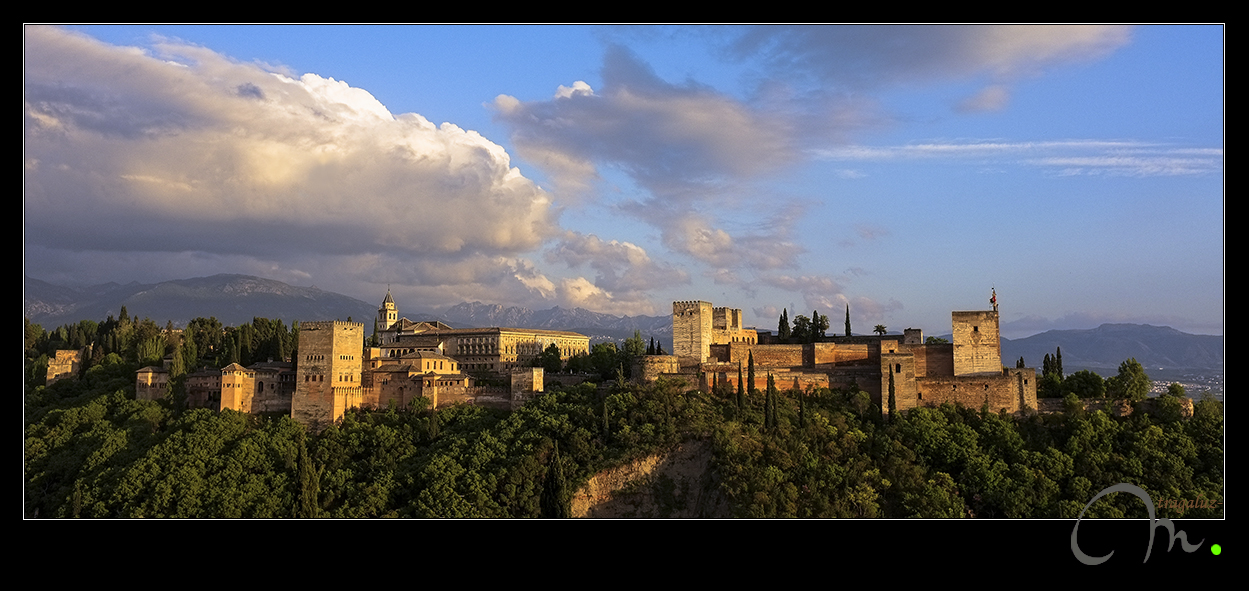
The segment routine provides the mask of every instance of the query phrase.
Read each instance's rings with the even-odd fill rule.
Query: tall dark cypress
[[[850,338],[851,334],[851,329],[849,309],[848,310],[848,304],[846,305],[845,324],[845,336]]]
[[[1056,356],[1054,362],[1056,372],[1061,380],[1064,375],[1062,363],[1061,347],[1057,347]]]
[[[765,428],[770,429],[776,427],[776,391],[774,377],[770,372],[767,378],[767,388],[765,402]]]
[[[544,484],[541,502],[542,517],[549,518],[567,518],[571,517],[567,487],[559,455],[558,441],[556,441]]]
[[[805,409],[806,405],[805,401],[806,397],[806,393],[800,391],[797,393],[799,401],[799,427],[806,427],[806,415]]]
[[[748,357],[747,390],[752,396],[756,393],[755,382],[755,365],[753,359],[753,351],[751,351]]]
[[[784,340],[789,338],[790,334],[790,323],[787,314],[787,309],[783,309],[782,315],[780,317],[778,328],[778,339]]]
[[[295,517],[310,518],[318,517],[319,511],[318,497],[319,493],[319,479],[323,469],[317,469],[309,456],[306,447],[306,436],[300,432],[299,439],[299,454],[298,458],[300,485],[300,497]]]
[[[889,366],[888,403],[889,419],[891,423],[894,418],[896,410],[895,387],[893,366]]]
[[[737,407],[739,411],[742,409],[744,400],[744,389],[745,387],[743,379],[743,373],[740,361],[739,359],[739,369],[737,393]]]

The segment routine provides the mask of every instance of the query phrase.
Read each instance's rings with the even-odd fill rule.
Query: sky
[[[829,316],[832,334],[842,332],[847,305],[856,335],[880,325],[946,334],[952,310],[986,310],[995,288],[1005,338],[1119,322],[1167,325],[1192,334],[1224,334],[1224,28],[1212,26],[24,26],[24,263],[27,276],[64,285],[163,281],[225,273],[251,274],[380,303],[389,288],[401,312],[477,301],[542,309],[562,305],[618,315],[669,315],[673,300],[701,300],[744,310],[746,324],[775,330],[780,313]]]

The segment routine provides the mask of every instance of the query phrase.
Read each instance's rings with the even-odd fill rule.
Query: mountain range
[[[214,316],[225,325],[238,325],[259,317],[291,321],[300,320],[353,319],[367,323],[375,316],[378,305],[313,287],[300,287],[254,276],[225,274],[151,284],[109,283],[85,287],[64,287],[25,277],[24,316],[49,328],[83,319],[102,320],[126,307],[128,314],[183,326],[195,317]],[[1104,324],[1096,328],[1080,330],[1052,330],[1022,339],[1002,339],[1002,362],[1011,367],[1021,355],[1029,367],[1041,368],[1043,357],[1062,347],[1064,368],[1115,369],[1124,359],[1135,358],[1146,367],[1222,369],[1224,365],[1224,336],[1191,335],[1168,327],[1132,324]],[[671,351],[672,316],[616,316],[584,310],[556,307],[535,311],[528,308],[466,301],[439,312],[400,307],[400,314],[414,321],[437,320],[455,327],[516,327],[574,331],[591,336],[591,342],[621,342],[638,331],[645,338],[655,338]]]
[[[1116,369],[1123,360],[1134,358],[1146,368],[1224,369],[1225,340],[1223,336],[1188,334],[1170,327],[1136,324],[1107,324],[1091,329],[1069,330],[1052,330],[1025,338],[1012,340],[1002,339],[1002,362],[1010,367],[1022,355],[1027,366],[1041,368],[1045,354],[1054,355],[1061,346],[1065,373],[1071,373],[1071,368]]]
[[[129,315],[150,318],[160,324],[170,321],[176,326],[185,326],[192,318],[213,316],[228,326],[251,322],[254,317],[281,319],[288,323],[297,320],[351,319],[368,323],[376,314],[378,305],[314,287],[292,286],[279,281],[244,275],[221,274],[207,277],[168,281],[155,284],[108,283],[84,287],[59,286],[29,277],[25,277],[24,316],[49,328],[83,319],[102,321],[109,316],[117,317],[124,305]],[[581,308],[570,309],[558,307],[536,311],[521,307],[465,301],[440,312],[401,307],[400,314],[414,321],[437,320],[456,327],[485,327],[494,326],[570,330],[591,336],[592,342],[622,341],[638,330],[647,338],[661,339],[670,348],[671,316],[617,316],[592,312]]]

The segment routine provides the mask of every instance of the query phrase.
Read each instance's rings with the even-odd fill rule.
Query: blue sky
[[[147,282],[223,273],[254,274],[379,302],[388,284],[401,308],[439,308],[467,300],[542,308],[575,306],[616,314],[667,314],[672,300],[700,299],[745,310],[747,323],[774,329],[778,313],[829,315],[837,332],[848,303],[856,333],[877,325],[948,333],[951,310],[985,309],[990,289],[997,288],[1007,338],[1055,328],[1091,328],[1105,321],[1162,324],[1200,334],[1224,333],[1224,30],[1221,26],[1069,27],[840,26],[626,27],[558,26],[136,26],[25,27],[25,266],[31,277],[62,283]]]

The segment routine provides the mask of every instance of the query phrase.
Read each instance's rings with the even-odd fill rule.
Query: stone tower
[[[954,372],[956,376],[980,373],[1002,373],[999,330],[999,316],[996,310],[990,311],[952,311]]]
[[[679,358],[682,365],[689,365],[705,362],[709,357],[713,325],[713,308],[711,303],[700,301],[674,301],[673,306],[673,354]]]
[[[362,372],[364,327],[362,323],[334,321],[300,323],[295,393],[291,405],[291,417],[314,431],[319,431],[340,419],[347,409],[362,404],[361,376]]]
[[[398,314],[397,307],[393,300],[389,288],[384,300],[378,310],[377,323],[379,330],[387,330],[398,321]]]

